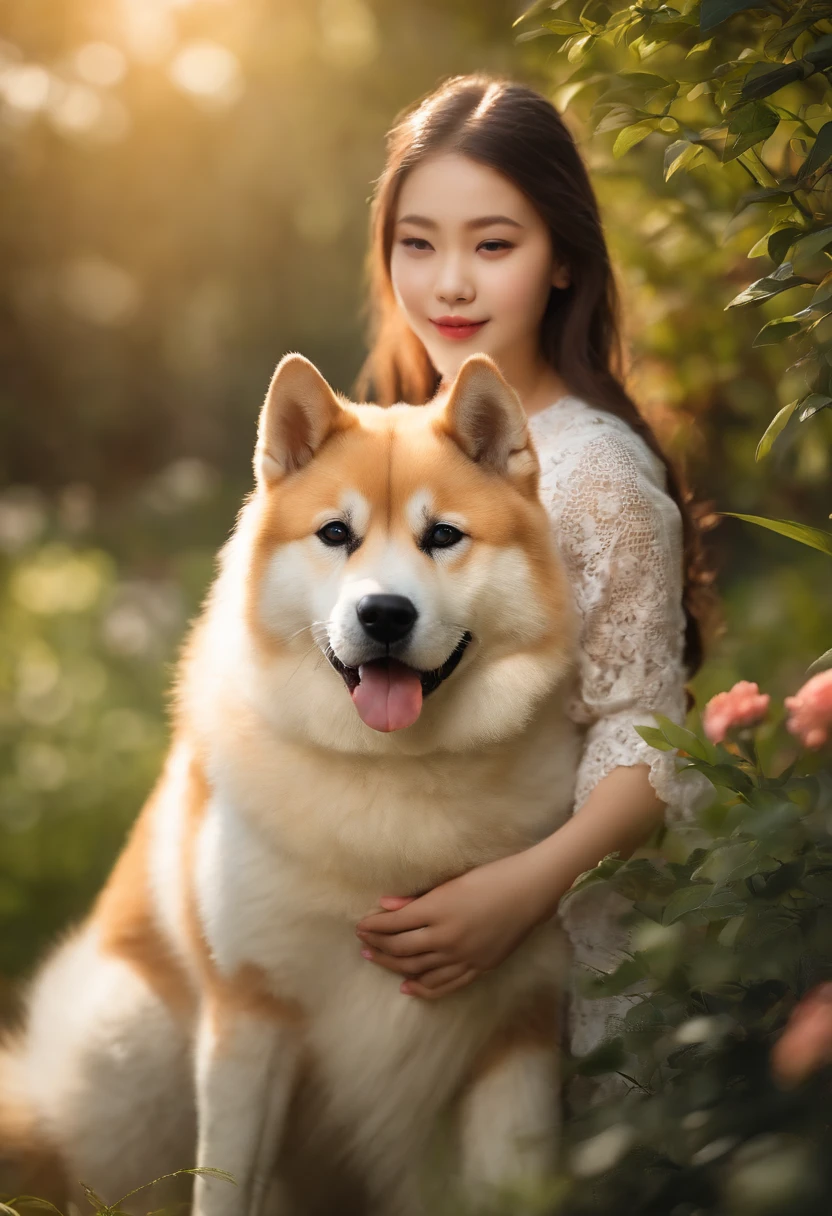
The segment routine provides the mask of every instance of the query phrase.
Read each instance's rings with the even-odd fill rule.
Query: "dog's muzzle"
[[[375,658],[355,667],[344,664],[329,645],[325,652],[330,664],[341,675],[362,720],[374,729],[384,732],[401,729],[413,723],[420,715],[423,698],[438,688],[455,670],[472,639],[472,633],[466,631],[446,660],[438,668],[427,671],[418,670],[388,655]],[[371,597],[365,599],[388,598],[392,600],[405,597]],[[403,617],[394,629],[403,627]],[[392,608],[403,611],[400,605]]]

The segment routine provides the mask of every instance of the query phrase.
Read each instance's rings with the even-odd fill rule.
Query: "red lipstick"
[[[471,337],[475,334],[486,324],[486,320],[476,321],[460,316],[453,316],[447,315],[431,320],[442,336],[456,340],[463,340]]]

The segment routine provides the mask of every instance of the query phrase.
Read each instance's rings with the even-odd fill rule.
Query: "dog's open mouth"
[[[453,651],[439,668],[429,671],[420,671],[392,658],[375,659],[358,667],[349,667],[339,660],[330,647],[325,651],[330,662],[343,678],[358,713],[364,723],[376,730],[386,732],[402,729],[414,723],[420,714],[424,697],[436,689],[455,670],[472,638],[471,633],[466,631]]]

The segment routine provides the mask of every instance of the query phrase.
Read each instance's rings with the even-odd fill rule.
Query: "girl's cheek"
[[[406,309],[411,310],[423,300],[428,284],[428,277],[420,267],[407,266],[395,267],[391,264],[391,277],[396,295],[400,302]]]
[[[540,273],[540,264],[532,266],[523,265],[507,266],[502,275],[495,276],[490,286],[490,292],[499,304],[499,311],[520,321],[522,317],[537,320],[541,307],[544,307],[549,294],[549,280],[543,280]]]

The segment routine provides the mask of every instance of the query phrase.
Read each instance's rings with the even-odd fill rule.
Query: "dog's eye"
[[[428,549],[443,548],[448,548],[458,543],[464,536],[463,532],[449,524],[439,523],[430,528],[426,535],[423,546]]]
[[[351,539],[351,534],[349,528],[341,521],[335,520],[325,524],[316,534],[324,543],[330,546],[340,546],[348,544]]]

